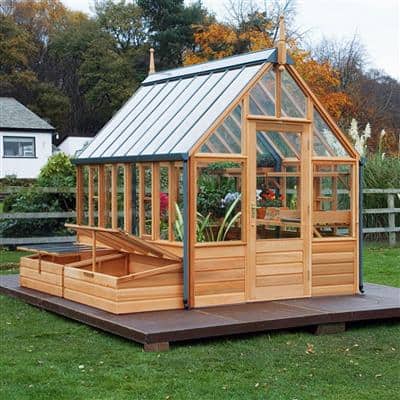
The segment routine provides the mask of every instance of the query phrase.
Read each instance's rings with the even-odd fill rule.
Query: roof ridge
[[[270,48],[246,53],[238,54],[231,56],[196,64],[188,65],[154,73],[148,76],[141,84],[144,86],[162,82],[198,75],[205,74],[221,70],[231,69],[260,64],[264,62],[276,62],[276,48]]]
[[[163,73],[167,73],[173,71],[180,70],[196,66],[200,66],[217,62],[224,60],[230,60],[235,58],[242,57],[247,55],[256,54],[272,50],[277,50],[274,48],[266,48],[262,50],[252,51],[244,53],[236,54],[229,56],[210,60],[199,63],[180,66],[181,67],[172,68],[153,73],[155,74],[154,75]]]

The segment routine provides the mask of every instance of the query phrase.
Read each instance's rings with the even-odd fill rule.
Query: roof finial
[[[149,69],[148,74],[150,75],[154,73],[155,73],[155,69],[154,52],[154,48],[150,48],[150,56]]]
[[[284,20],[284,16],[282,14],[279,18],[279,38],[277,46],[278,54],[277,59],[279,64],[281,65],[286,64],[286,37]]]

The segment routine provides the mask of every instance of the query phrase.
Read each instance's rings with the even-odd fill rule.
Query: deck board
[[[148,343],[173,342],[229,335],[250,333],[331,323],[400,318],[400,289],[381,285],[365,284],[365,294],[354,296],[338,296],[248,303],[244,304],[209,307],[187,310],[156,311],[122,315],[115,315],[95,308],[19,286],[18,275],[2,275],[0,279],[0,293],[15,297],[35,306],[108,332],[143,344]]]

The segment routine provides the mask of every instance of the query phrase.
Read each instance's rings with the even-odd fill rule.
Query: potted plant
[[[279,218],[279,211],[282,206],[283,196],[278,194],[272,189],[266,189],[257,192],[257,219],[265,219],[266,215],[268,215],[268,219],[274,219]]]

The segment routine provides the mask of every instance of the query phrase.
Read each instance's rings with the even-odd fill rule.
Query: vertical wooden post
[[[241,240],[247,242],[248,240],[247,218],[248,212],[248,201],[249,203],[248,188],[247,174],[248,164],[248,157],[242,165],[242,171],[240,179],[241,185],[241,210],[242,214],[241,219]],[[241,154],[247,156],[248,156],[247,144],[248,142],[248,130],[247,117],[249,114],[249,95],[244,97],[242,105],[241,135]]]
[[[96,231],[93,230],[92,233],[92,271],[95,271],[96,269]]]
[[[111,225],[113,229],[117,229],[118,227],[118,164],[112,164],[111,168]]]
[[[124,165],[124,230],[129,233],[132,233],[132,217],[133,213],[132,211],[134,206],[132,200],[132,165],[128,163]]]
[[[396,244],[396,232],[394,231],[395,225],[395,213],[391,211],[388,215],[388,224],[389,228],[393,229],[393,231],[389,232],[389,246],[393,248]],[[387,199],[388,208],[390,209],[394,209],[395,204],[394,200],[395,200],[394,194],[393,193],[389,193]]]
[[[88,225],[90,226],[94,226],[94,175],[95,167],[91,166],[89,166],[88,179]]]
[[[152,164],[152,206],[152,240],[158,240],[160,236],[160,166],[158,162]]]
[[[83,224],[84,214],[84,186],[83,167],[82,165],[78,165],[76,169],[76,221],[77,225],[81,225]]]
[[[98,167],[98,226],[101,227],[105,227],[106,203],[105,177],[105,165],[101,163]]]
[[[254,157],[257,142],[256,133],[256,122],[247,122],[247,147],[246,151],[248,152],[247,177],[246,175],[247,182],[246,187],[249,194],[247,202],[244,206],[247,207],[247,221],[246,225],[247,229],[247,269],[245,281],[246,281],[246,299],[250,300],[254,298],[254,292],[256,280],[256,232],[257,228],[256,209],[256,183],[257,169],[256,157]]]
[[[309,124],[303,128],[302,136],[301,159],[301,180],[300,189],[302,193],[301,218],[301,225],[304,250],[303,253],[303,278],[305,295],[307,296],[311,295],[312,285],[312,252],[313,224],[312,220],[313,188],[312,147],[313,149],[312,138],[312,124]]]

